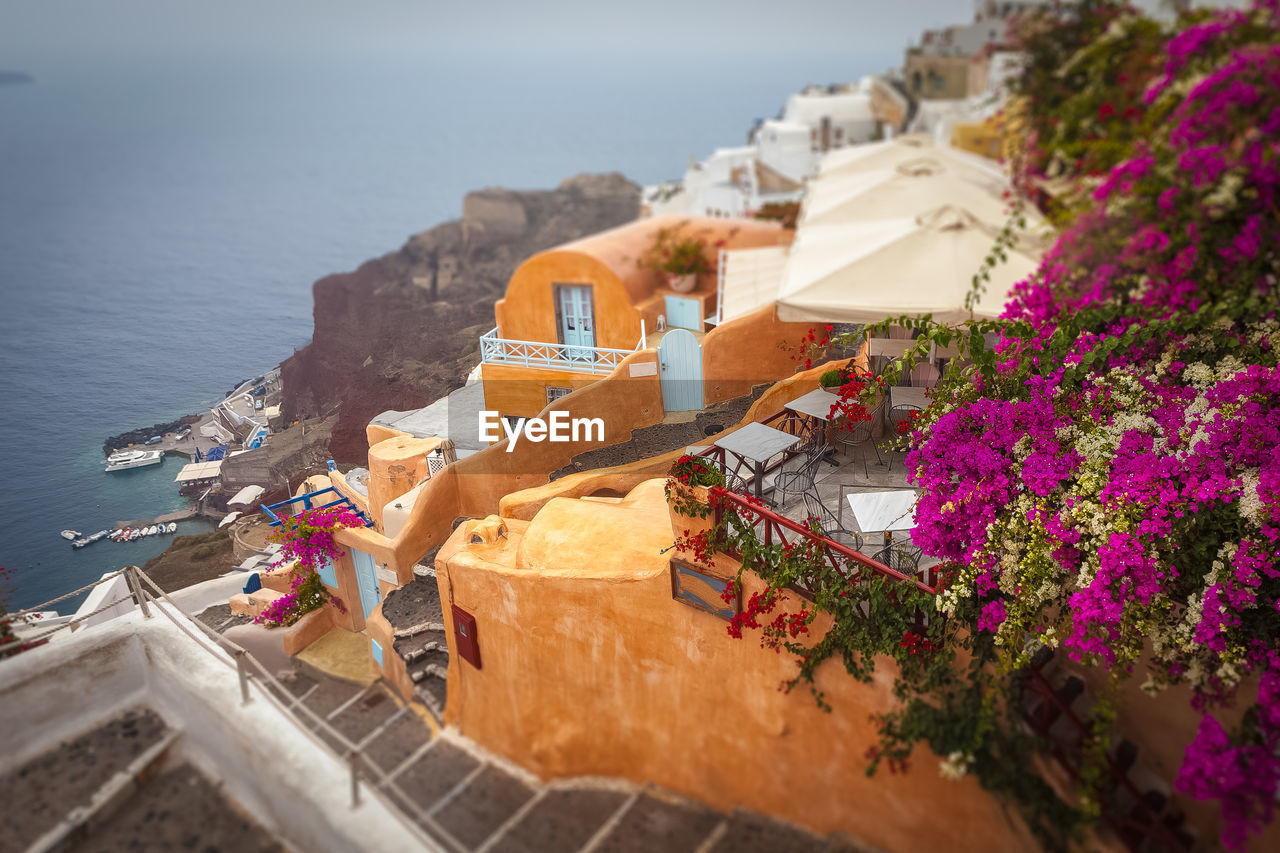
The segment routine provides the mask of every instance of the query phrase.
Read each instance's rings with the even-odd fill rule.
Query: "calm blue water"
[[[788,93],[808,83],[851,79],[889,59],[841,56],[594,57],[588,62],[534,56],[365,57],[352,61],[294,55],[288,58],[89,63],[27,67],[36,85],[0,87],[0,518],[0,565],[13,571],[12,607],[41,602],[122,565],[142,562],[167,546],[161,536],[124,546],[104,541],[75,552],[56,533],[65,526],[86,532],[185,506],[172,482],[182,460],[130,473],[103,474],[100,443],[109,435],[206,408],[236,383],[280,362],[310,339],[313,280],[398,248],[410,234],[457,216],[464,192],[486,186],[549,187],[578,172],[618,170],[641,184],[681,175],[690,155],[741,143],[753,118],[775,114]]]

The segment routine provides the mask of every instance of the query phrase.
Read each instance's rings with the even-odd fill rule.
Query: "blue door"
[[[658,349],[660,376],[664,408],[668,412],[694,410],[701,410],[703,406],[703,391],[701,353],[701,347],[692,332],[682,329],[674,329],[663,336]]]
[[[593,355],[589,348],[595,347],[592,287],[583,285],[556,285],[557,312],[559,319],[559,342],[566,345],[568,358],[572,361],[580,360],[591,361]],[[579,346],[585,349],[574,349]]]
[[[701,317],[701,300],[691,298],[666,295],[664,299],[668,327],[686,329],[701,332],[703,327],[703,321]]]
[[[363,612],[366,620],[378,604],[381,598],[375,563],[372,556],[366,553],[355,549],[351,549],[351,555],[354,566]]]

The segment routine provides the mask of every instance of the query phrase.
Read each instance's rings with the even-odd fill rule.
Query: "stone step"
[[[594,840],[589,847],[590,853],[644,853],[655,850],[694,853],[721,821],[722,816],[703,805],[657,791],[646,791],[638,796],[602,837]]]
[[[83,837],[68,847],[74,853],[109,850],[225,850],[240,853],[275,853],[286,849],[273,835],[249,817],[249,811],[228,799],[217,786],[187,763],[145,779],[111,815],[87,828]]]
[[[114,791],[162,757],[175,735],[153,710],[141,708],[127,711],[80,735],[65,740],[0,778],[0,838],[20,851],[34,844],[53,845],[73,832],[77,826],[108,805],[117,795]]]
[[[548,853],[578,851],[592,838],[628,799],[628,793],[622,790],[583,787],[547,789],[520,814],[482,847],[483,853]]]
[[[469,849],[476,849],[492,835],[496,834],[521,807],[535,796],[535,789],[523,780],[490,763],[457,790],[439,802],[432,812],[433,819],[454,838]]]
[[[830,842],[803,829],[757,813],[735,810],[727,820],[723,829],[713,841],[699,853],[706,853],[819,853],[828,849]]]

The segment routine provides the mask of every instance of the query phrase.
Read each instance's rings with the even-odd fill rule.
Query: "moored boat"
[[[112,472],[158,464],[163,460],[162,452],[155,450],[132,450],[113,453],[107,458],[105,472]]]
[[[78,531],[67,529],[63,529],[59,535],[63,538],[69,540],[74,540],[79,538],[83,535]]]

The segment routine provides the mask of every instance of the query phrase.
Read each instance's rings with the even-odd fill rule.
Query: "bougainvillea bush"
[[[921,490],[914,539],[926,552],[947,561],[949,579],[933,604],[937,615],[912,647],[927,649],[928,664],[903,667],[895,688],[902,705],[881,719],[882,744],[872,758],[900,762],[922,741],[942,758],[945,775],[976,774],[985,786],[1021,799],[1033,828],[1056,847],[1066,845],[1059,830],[1104,808],[1103,765],[1121,682],[1134,677],[1153,695],[1175,684],[1190,688],[1201,723],[1174,781],[1179,792],[1221,804],[1223,844],[1236,850],[1273,818],[1280,763],[1280,298],[1280,0],[1260,0],[1246,11],[1196,12],[1153,41],[1152,26],[1110,3],[1088,3],[1076,14],[1100,16],[1072,24],[1093,44],[1033,57],[1026,75],[1070,81],[1075,71],[1051,63],[1085,63],[1125,89],[1120,100],[1098,102],[1095,90],[1057,91],[1042,103],[1027,100],[1033,145],[1101,145],[1098,156],[1063,172],[1078,180],[1080,205],[1035,275],[1017,288],[1003,318],[956,329],[913,317],[893,320],[923,333],[916,350],[954,342],[963,354],[936,389],[931,407],[908,427],[908,475]],[[1068,807],[1028,779],[1027,744],[1015,736],[1025,665],[1044,645],[1110,676],[1110,685],[1094,697],[1093,738],[1085,750],[1082,801]],[[1055,154],[1036,148],[1028,159],[1044,166]],[[854,651],[873,647],[872,637],[854,638]],[[999,344],[987,349],[982,334],[997,332]]]
[[[364,527],[366,521],[349,507],[338,506],[311,509],[283,519],[280,528],[272,535],[272,541],[282,544],[278,559],[272,564],[273,568],[290,567],[290,592],[272,601],[254,621],[271,626],[291,625],[303,615],[331,601],[340,611],[346,612],[342,600],[331,594],[319,579],[318,570],[328,562],[340,558],[346,550],[335,541],[335,532],[342,527]]]
[[[1164,46],[1158,75],[1143,91],[1143,109],[1161,119],[1091,191],[1092,208],[1079,215],[1009,307],[993,360],[918,423],[906,463],[922,493],[915,538],[925,550],[965,566],[938,605],[951,613],[966,599],[979,617],[973,629],[991,633],[1010,671],[1038,642],[1061,647],[1075,660],[1106,666],[1118,679],[1135,672],[1152,693],[1174,684],[1190,685],[1205,719],[1177,777],[1179,790],[1222,801],[1225,844],[1239,848],[1249,833],[1271,820],[1280,772],[1280,698],[1275,671],[1280,645],[1280,324],[1277,319],[1280,230],[1280,6],[1266,1],[1246,12],[1226,11],[1186,20]],[[1243,725],[1228,734],[1213,713],[1232,701],[1251,706]]]

